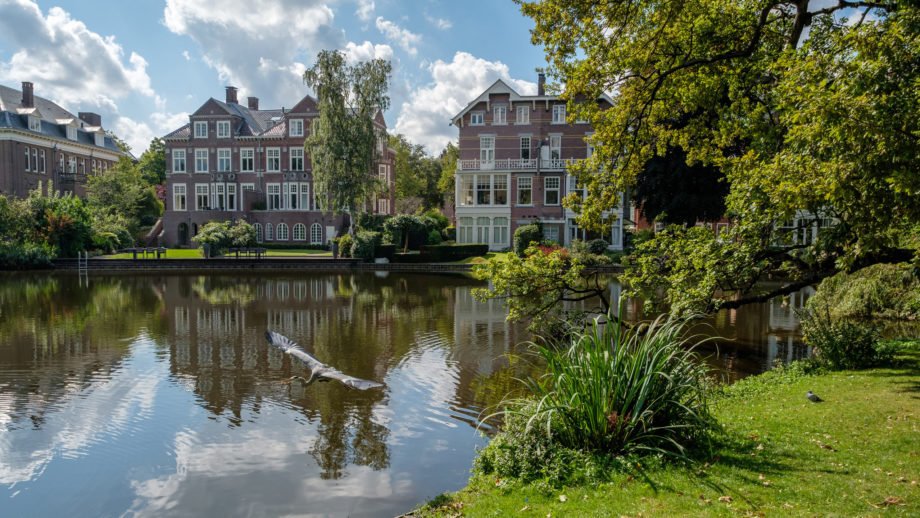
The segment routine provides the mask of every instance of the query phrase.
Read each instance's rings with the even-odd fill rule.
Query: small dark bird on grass
[[[822,399],[811,391],[812,390],[808,390],[806,395],[807,399],[815,403],[822,402],[823,402],[823,399]]]
[[[299,376],[294,376],[284,382],[298,381],[305,387],[316,381],[327,382],[334,379],[341,382],[349,389],[365,390],[384,386],[380,383],[357,378],[347,375],[332,367],[322,363],[288,338],[273,331],[266,331],[266,338],[271,345],[299,360],[311,370],[311,375],[308,381]]]

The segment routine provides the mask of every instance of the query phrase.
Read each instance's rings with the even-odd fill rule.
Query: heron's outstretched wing
[[[271,345],[288,354],[298,359],[312,371],[327,368],[324,364],[308,353],[302,348],[294,342],[279,333],[268,330],[266,332],[266,338]]]
[[[328,378],[337,380],[343,383],[347,388],[352,389],[365,390],[383,386],[383,384],[376,382],[362,379],[347,375],[333,368],[329,368],[328,370],[322,373],[322,376]]]

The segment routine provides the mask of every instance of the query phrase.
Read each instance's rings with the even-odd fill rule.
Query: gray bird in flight
[[[806,395],[807,399],[811,401],[816,403],[821,402],[823,402],[823,399],[822,399],[811,391],[812,390],[808,390]]]
[[[365,390],[383,386],[383,384],[350,376],[343,373],[335,368],[322,363],[294,342],[281,334],[268,330],[266,330],[266,338],[271,345],[299,360],[312,371],[309,381],[297,375],[283,381],[287,383],[298,381],[305,387],[316,381],[325,382],[332,380],[338,380],[350,389]]]

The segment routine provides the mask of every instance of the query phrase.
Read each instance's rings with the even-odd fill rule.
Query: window
[[[259,242],[263,242],[264,236],[263,227],[260,223],[256,223],[253,225],[256,231],[256,241]]]
[[[318,119],[313,119],[311,122],[311,131],[314,135],[320,131],[320,120]]]
[[[558,205],[560,202],[560,178],[557,176],[553,177],[544,177],[544,205]]]
[[[293,226],[293,230],[292,234],[293,240],[298,241],[306,241],[306,227],[303,223],[298,223]]]
[[[255,191],[255,187],[253,183],[241,183],[240,186],[241,191]]]
[[[312,223],[310,230],[310,244],[322,244],[322,229],[319,223]]]
[[[59,171],[62,172],[64,171],[65,163],[65,157],[63,153],[61,153],[59,157]]]
[[[207,121],[195,121],[194,124],[194,138],[207,138]]]
[[[225,210],[226,206],[226,195],[225,184],[219,183],[214,186],[215,187],[216,207],[221,210]]]
[[[491,175],[477,175],[476,192],[476,205],[489,205],[491,200],[490,194],[491,189]]]
[[[198,173],[208,173],[208,162],[209,158],[207,149],[195,149],[195,154],[196,166],[195,171]]]
[[[75,157],[70,157],[69,160],[69,172],[74,175],[77,174],[77,161]]]
[[[506,205],[508,202],[508,176],[504,174],[498,174],[493,176],[493,201],[495,205]]]
[[[457,238],[457,242],[463,244],[468,244],[473,243],[473,217],[462,217],[458,219]]]
[[[186,211],[186,184],[182,184],[173,184],[173,211]]]
[[[96,161],[94,158],[91,162],[91,171],[95,174],[97,171],[97,166]]]
[[[378,170],[378,179],[381,183],[382,182],[385,186],[387,182],[387,166],[384,164],[380,164]]]
[[[520,205],[532,205],[532,184],[533,176],[523,176],[517,178],[517,203]]]
[[[267,160],[267,171],[272,172],[276,172],[280,171],[280,148],[267,148],[266,152]]]
[[[85,159],[81,157],[79,164],[79,173],[82,175],[86,175]]]
[[[529,118],[530,112],[529,107],[525,106],[518,106],[516,109],[516,124],[529,124]]]
[[[489,243],[489,238],[490,218],[486,217],[478,217],[476,220],[476,243]]]
[[[557,160],[561,158],[561,145],[562,135],[550,135],[549,143],[550,151],[550,158],[553,160]]]
[[[553,105],[552,112],[552,124],[564,124],[566,121],[566,104],[557,104]]]
[[[250,172],[254,171],[254,148],[245,148],[240,150],[240,168],[241,172]]]
[[[302,182],[300,185],[300,201],[299,206],[301,210],[309,210],[310,194],[310,184],[306,182]]]
[[[196,210],[205,210],[210,207],[209,202],[209,188],[208,184],[195,184],[196,198]]]
[[[76,141],[77,139],[77,129],[73,127],[67,127],[67,138],[70,140]]]
[[[217,129],[217,138],[230,138],[230,121],[217,121],[216,125]]]
[[[378,214],[389,214],[389,199],[383,198],[378,200]]]
[[[495,136],[484,136],[480,138],[480,161],[487,164],[494,162],[495,154]]]
[[[559,227],[556,225],[544,225],[543,230],[543,235],[546,240],[557,243],[558,245],[559,239]]]
[[[575,176],[568,176],[568,181],[567,192],[571,193],[575,193],[579,199],[584,199],[584,186],[579,184]]]
[[[290,170],[295,171],[303,171],[304,167],[304,152],[303,148],[298,148],[292,147],[289,152],[290,158]]]
[[[280,184],[276,183],[267,184],[267,197],[268,195],[267,206],[268,210],[280,210],[281,206],[281,193]]]
[[[283,223],[278,223],[276,228],[277,240],[282,241],[286,241],[289,239],[288,232],[288,228],[287,224]]]
[[[293,119],[289,121],[289,137],[301,137],[304,135],[303,130],[303,119]]]
[[[520,139],[520,159],[531,159],[531,137],[527,136],[521,136]]]
[[[508,218],[504,217],[497,217],[493,219],[493,238],[492,245],[498,245],[507,246],[510,244],[508,230]]]
[[[40,170],[39,172],[43,174],[46,173],[46,159],[45,150],[41,150],[40,156],[40,160],[39,164]]]
[[[229,172],[231,169],[231,149],[218,149],[217,152],[218,168],[216,169],[220,172]]]
[[[274,240],[273,231],[273,227],[271,223],[267,223],[265,229],[265,240],[268,241],[272,241]]]
[[[29,116],[29,129],[32,131],[41,132],[41,119],[37,117],[33,117]]]
[[[227,205],[226,209],[232,211],[236,211],[236,203],[237,185],[233,183],[226,184],[227,190]]]
[[[476,111],[471,113],[470,125],[483,125],[483,121],[484,111]]]
[[[299,199],[299,194],[298,183],[287,183],[285,185],[284,192],[285,196],[288,201],[287,209],[296,209],[300,208],[298,203]]]
[[[174,149],[172,152],[173,164],[172,173],[182,173],[186,172],[186,151],[182,150]]]
[[[493,106],[493,118],[492,125],[506,125],[506,106]]]
[[[30,148],[28,147],[24,148],[25,152],[25,156],[24,169],[27,172],[31,171],[30,170],[30,166],[31,162]]]
[[[474,179],[473,175],[462,175],[459,183],[460,189],[459,202],[461,206],[469,206],[474,205]]]

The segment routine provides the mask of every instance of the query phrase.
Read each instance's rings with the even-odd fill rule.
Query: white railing
[[[537,170],[537,159],[519,159],[498,159],[490,161],[484,161],[477,159],[458,160],[458,170],[462,171],[497,170]],[[540,160],[540,169],[545,170],[561,170],[574,163],[578,160],[569,158],[571,159],[546,159]]]

